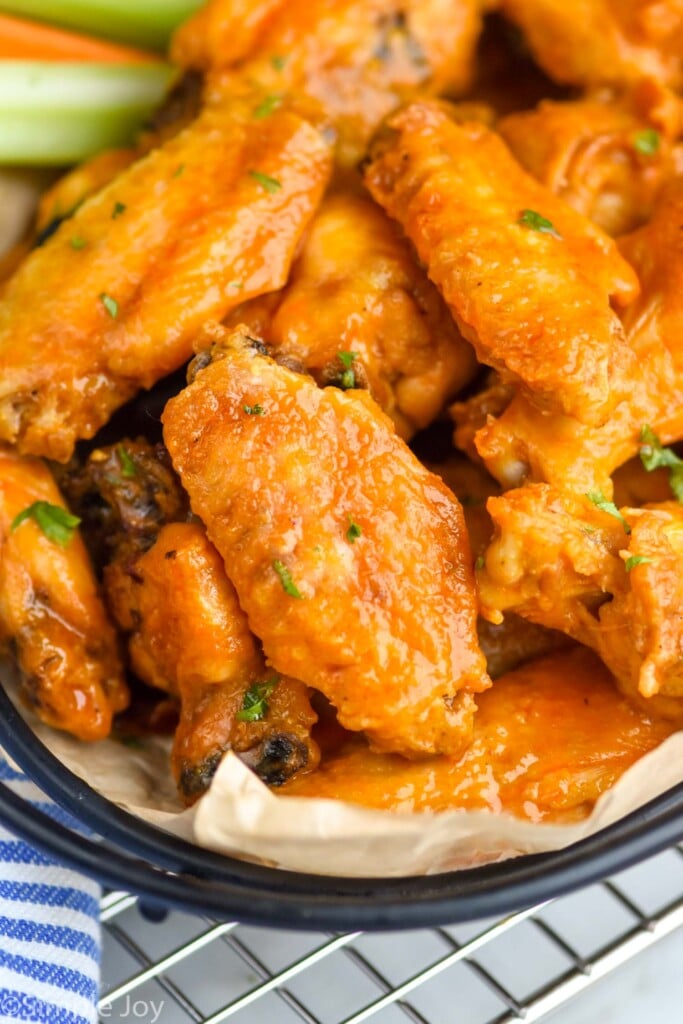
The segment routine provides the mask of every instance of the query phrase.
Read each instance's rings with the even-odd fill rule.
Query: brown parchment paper
[[[176,796],[168,762],[169,741],[146,739],[138,750],[111,739],[88,745],[42,725],[31,712],[21,709],[40,739],[66,766],[115,803],[148,822],[212,850],[282,868],[326,875],[382,877],[427,874],[494,861],[520,854],[559,849],[609,825],[683,780],[683,731],[675,734],[632,766],[612,789],[601,796],[589,818],[571,825],[537,824],[487,812],[397,813],[367,809],[340,801],[275,795],[230,752],[222,762],[206,795],[191,810],[183,810]],[[11,685],[16,693],[16,678]]]

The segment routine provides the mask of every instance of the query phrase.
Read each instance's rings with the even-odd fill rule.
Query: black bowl
[[[91,839],[60,825],[0,783],[0,819],[8,828],[47,853],[113,889],[123,889],[141,896],[148,906],[176,909],[244,923],[310,930],[384,930],[432,926],[504,914],[550,899],[616,872],[683,839],[683,783],[613,825],[565,849],[551,853],[520,857],[483,867],[419,877],[349,879],[299,873],[260,866],[199,848],[144,822],[102,797],[55,758],[37,737],[0,686],[0,745],[45,793],[97,836]]]

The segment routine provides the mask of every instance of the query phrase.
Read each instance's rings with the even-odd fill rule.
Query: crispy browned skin
[[[616,403],[632,362],[620,322],[610,307],[610,297],[624,303],[638,293],[636,277],[607,236],[521,170],[499,137],[477,122],[458,124],[444,105],[417,102],[393,115],[373,145],[365,179],[375,199],[404,226],[431,278],[443,294],[465,338],[471,341],[480,359],[498,370],[505,380],[517,380],[538,404],[576,416],[583,423],[602,423]],[[519,222],[523,210],[531,210],[550,220],[555,232],[541,232]]]
[[[128,691],[123,678],[114,631],[106,618],[88,555],[77,532],[64,548],[48,538],[31,518],[12,531],[12,523],[17,515],[38,500],[64,507],[64,502],[47,467],[37,459],[21,457],[5,448],[0,448],[0,638],[14,645],[23,677],[23,697],[44,722],[86,740],[98,740],[109,734],[113,715],[128,705]]]
[[[224,569],[222,560],[199,523],[172,523],[162,527],[153,546],[137,558],[133,566],[115,560],[105,571],[105,585],[110,606],[119,626],[129,634],[129,656],[134,673],[149,684],[179,696],[181,704],[180,719],[174,741],[171,763],[181,796],[190,803],[206,789],[225,750],[232,749],[244,756],[259,776],[272,785],[279,785],[298,771],[315,769],[320,754],[310,735],[316,716],[312,709],[307,687],[293,679],[281,679],[267,670]],[[250,686],[267,680],[278,681],[266,702],[266,712],[260,720],[242,722],[238,717]]]
[[[649,219],[662,184],[673,175],[680,161],[674,147],[681,129],[681,106],[679,98],[648,80],[621,94],[605,89],[580,99],[564,102],[542,101],[536,109],[514,113],[498,122],[498,129],[517,159],[534,177],[613,237],[634,230]],[[641,153],[639,144],[648,150]]]
[[[288,284],[280,295],[257,299],[234,310],[226,321],[229,326],[243,323],[266,336],[278,352],[301,362],[321,383],[340,378],[344,371],[338,352],[356,354],[351,369],[357,384],[368,386],[373,397],[394,422],[398,433],[405,439],[434,420],[448,400],[472,377],[477,364],[471,347],[461,338],[439,293],[415,261],[408,244],[391,221],[367,198],[336,194],[325,200],[313,221],[300,256],[294,264]]]
[[[460,809],[505,812],[536,822],[580,820],[589,813],[599,795],[611,787],[629,766],[660,743],[674,730],[671,723],[651,718],[643,708],[635,708],[615,690],[609,675],[592,652],[580,648],[538,660],[504,676],[481,698],[471,745],[459,761],[446,757],[415,765],[393,755],[375,753],[355,739],[322,763],[318,771],[287,786],[284,794],[349,800],[366,806],[404,812],[430,812]]]
[[[280,366],[263,355],[261,349],[237,330],[213,351],[213,361],[198,371],[192,384],[168,404],[164,416],[165,440],[191,501],[222,557],[254,633],[261,639],[269,664],[323,692],[337,708],[342,725],[354,731],[365,730],[375,746],[412,755],[461,751],[470,739],[475,694],[489,685],[483,658],[475,638],[476,609],[470,554],[460,506],[443,484],[424,469],[394,432],[392,423],[365,392],[318,388],[312,380]],[[348,535],[354,523],[361,536]]]
[[[418,94],[461,93],[470,82],[474,51],[481,24],[481,0],[295,0],[285,3],[269,0],[246,4],[241,0],[215,0],[178,32],[173,48],[174,57],[181,65],[216,71],[210,75],[205,98],[210,102],[224,102],[239,88],[237,78],[257,84],[265,95],[287,96],[333,128],[338,136],[337,155],[342,164],[353,165],[362,157],[367,141],[380,120],[396,106]]]
[[[683,80],[683,8],[678,0],[575,0],[571,5],[562,0],[500,0],[500,7],[521,29],[534,57],[550,76],[560,82],[588,86],[603,83],[623,83],[648,75],[677,88]]]
[[[15,442],[22,451],[67,460],[77,438],[90,437],[126,399],[182,364],[191,353],[191,339],[206,316],[224,316],[239,300],[283,285],[297,243],[318,202],[330,170],[330,154],[315,129],[292,113],[280,112],[257,122],[237,104],[228,111],[206,111],[193,125],[138,162],[84,204],[45,245],[30,256],[7,285],[0,308],[0,439]],[[74,249],[73,237],[86,244]],[[251,172],[270,176],[258,181]]]
[[[549,485],[536,483],[488,501],[496,532],[478,577],[483,608],[494,622],[508,609],[532,621],[557,629],[593,648],[611,670],[623,691],[633,699],[645,698],[653,713],[683,721],[683,675],[683,625],[678,611],[683,594],[680,583],[683,565],[683,508],[672,502],[640,509],[622,508],[623,522],[592,504],[587,498],[554,491]]]
[[[641,427],[649,423],[667,444],[683,437],[683,223],[683,178],[675,178],[663,189],[649,224],[620,240],[621,250],[637,271],[642,285],[641,295],[627,309],[623,318],[628,341],[637,359],[623,399],[604,425],[594,429],[569,416],[541,411],[521,393],[517,393],[504,412],[484,425],[476,435],[476,448],[489,470],[505,486],[515,486],[526,480],[545,480],[557,487],[571,486],[580,492],[601,488],[608,497],[611,492],[611,473],[637,452]]]

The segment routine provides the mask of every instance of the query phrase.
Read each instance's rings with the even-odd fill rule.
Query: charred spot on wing
[[[76,211],[77,207],[75,207],[62,214],[53,216],[36,235],[33,244],[34,248],[42,247],[57,231],[63,222],[71,218]]]
[[[260,759],[254,767],[255,774],[265,783],[270,786],[277,787],[282,785],[307,766],[309,759],[309,751],[307,745],[295,735],[288,733],[274,733],[267,738],[262,747]]]
[[[224,754],[225,750],[216,750],[197,763],[183,761],[178,778],[178,787],[182,795],[188,802],[192,802],[201,796],[209,787]]]

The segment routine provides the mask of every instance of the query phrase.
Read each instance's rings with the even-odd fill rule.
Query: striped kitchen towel
[[[33,848],[0,825],[0,1024],[14,1024],[18,1021],[45,1024],[96,1024],[99,981],[100,945],[99,905],[100,890],[97,884]],[[50,801],[26,776],[9,765],[0,752],[0,781],[58,821],[73,829],[78,827],[70,815]]]

